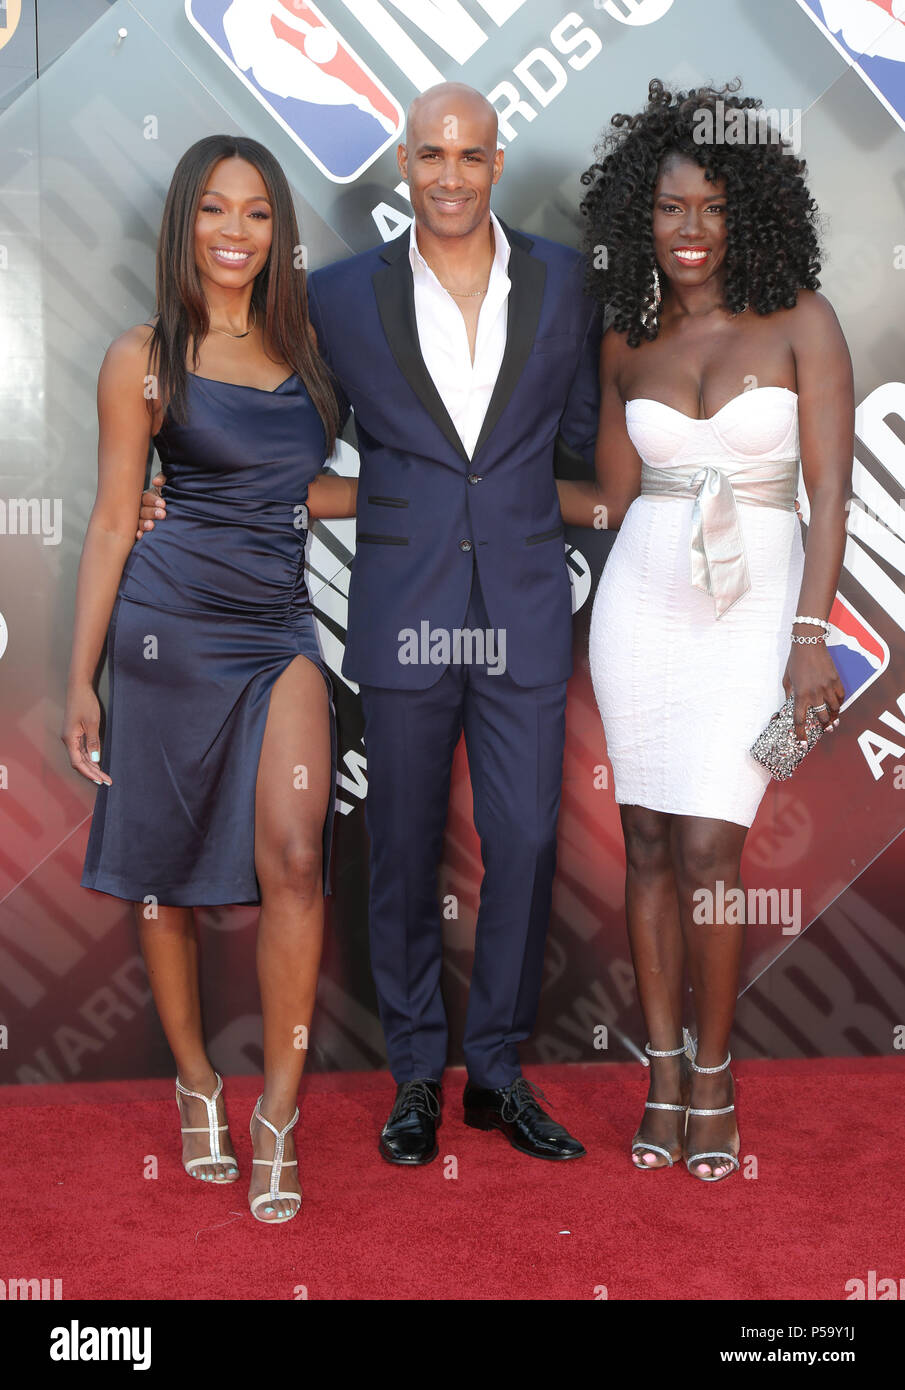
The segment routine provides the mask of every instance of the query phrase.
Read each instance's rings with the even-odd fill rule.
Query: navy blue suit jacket
[[[420,632],[422,620],[449,633],[464,625],[474,562],[477,566],[490,624],[506,633],[506,668],[516,683],[529,688],[563,681],[571,674],[571,593],[553,463],[558,436],[592,467],[599,403],[598,367],[601,319],[583,289],[583,257],[565,246],[504,227],[510,245],[507,348],[473,457],[469,458],[422,358],[418,341],[408,235],[315,272],[308,279],[309,311],[321,351],[355,415],[360,460],[356,552],[351,568],[348,629],[342,674],[359,683],[402,689],[425,689],[441,677],[446,666],[400,662],[400,648],[406,628]]]

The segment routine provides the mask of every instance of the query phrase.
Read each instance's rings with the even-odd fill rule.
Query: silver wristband
[[[793,619],[793,624],[805,624],[819,626],[828,634],[832,628],[828,621],[807,616],[797,615]]]

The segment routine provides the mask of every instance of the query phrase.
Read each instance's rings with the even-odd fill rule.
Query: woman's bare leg
[[[695,892],[704,888],[712,895],[713,917],[718,917],[719,883],[724,894],[739,886],[740,860],[748,828],[730,822],[698,817],[676,817],[673,845],[682,927],[686,943],[698,1031],[697,1063],[703,1067],[717,1067],[726,1059],[737,1000],[740,961],[744,935],[743,916],[741,922],[695,921]],[[735,1149],[739,1141],[735,1114],[706,1117],[689,1116],[685,1153]],[[711,1109],[734,1103],[734,1084],[728,1068],[712,1075],[692,1074],[691,1107]],[[695,1165],[703,1175],[724,1175],[732,1166],[725,1161]],[[700,900],[697,915],[702,916]]]
[[[141,947],[158,1015],[174,1057],[178,1079],[188,1089],[210,1097],[216,1088],[216,1076],[206,1052],[203,1036],[198,968],[198,943],[193,908],[157,906],[155,918],[146,918],[147,904],[135,903],[135,910]],[[199,1165],[192,1170],[195,1176],[210,1181],[238,1171],[229,1132],[220,1131],[220,1150],[225,1162]],[[189,1127],[207,1127],[207,1109],[201,1101],[181,1096],[182,1125]],[[183,1163],[211,1152],[208,1134],[183,1134]],[[222,1093],[217,1102],[218,1124],[227,1122]]]
[[[626,912],[630,947],[641,1005],[652,1050],[671,1050],[682,1044],[682,995],[684,950],[671,848],[671,815],[625,804],[620,808],[626,847]],[[649,1101],[670,1104],[687,1103],[688,1063],[680,1056],[650,1059]],[[684,1117],[680,1112],[645,1110],[638,1138],[658,1144],[675,1155],[681,1150]],[[654,1152],[635,1151],[634,1160],[638,1167],[666,1167],[665,1157]]]
[[[321,670],[301,655],[292,661],[273,686],[256,784],[255,863],[262,900],[257,939],[257,960],[264,1024],[265,1080],[260,1112],[280,1131],[295,1111],[313,1010],[322,945],[324,914],[322,854],[323,827],[331,790],[331,746],[327,692]],[[264,1125],[254,1125],[254,1157],[272,1159],[276,1138]],[[298,1206],[287,1198],[258,1206],[257,1214],[267,1221],[290,1215]],[[253,1166],[249,1198],[268,1192],[270,1168]],[[297,1167],[283,1169],[279,1187],[286,1192],[300,1191]],[[284,1159],[297,1157],[292,1131],[285,1138]]]

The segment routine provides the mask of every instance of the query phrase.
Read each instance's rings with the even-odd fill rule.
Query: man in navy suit
[[[355,417],[360,460],[356,537],[343,674],[360,685],[368,762],[371,962],[397,1097],[380,1137],[380,1152],[394,1164],[422,1164],[434,1159],[448,1034],[441,989],[442,922],[437,889],[453,754],[464,730],[484,871],[464,1040],[466,1123],[478,1129],[501,1129],[515,1148],[536,1157],[563,1160],[584,1155],[584,1147],[544,1111],[520,1069],[517,1044],[531,1036],[537,1009],[555,865],[565,726],[566,683],[571,672],[571,596],[553,462],[558,440],[592,463],[598,411],[599,317],[583,291],[583,259],[573,249],[514,231],[491,213],[489,196],[503,169],[495,110],[480,94],[459,84],[442,84],[414,100],[398,162],[411,193],[414,227],[394,241],[312,273],[308,280],[309,311],[320,349]]]

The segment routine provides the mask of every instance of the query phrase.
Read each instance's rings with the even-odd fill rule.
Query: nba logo
[[[328,179],[338,183],[352,182],[398,139],[405,123],[401,107],[310,0],[186,0],[186,14],[196,30]]]
[[[799,5],[805,10],[837,50],[862,78],[894,118],[905,128],[905,4],[900,0],[798,0]]]
[[[841,709],[846,709],[886,668],[889,662],[889,648],[878,635],[855,611],[844,598],[837,594],[829,616],[831,629],[825,643],[840,676],[846,697]]]

